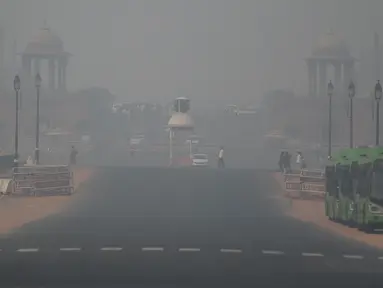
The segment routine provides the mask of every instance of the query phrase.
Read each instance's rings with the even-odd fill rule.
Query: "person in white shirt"
[[[296,164],[300,165],[301,163],[302,157],[302,153],[301,152],[297,152],[296,163]]]
[[[221,146],[219,151],[218,158],[218,168],[223,168],[225,167],[223,155],[224,153],[223,147]]]
[[[29,167],[30,166],[34,165],[34,164],[33,160],[31,156],[28,156],[26,163]]]
[[[296,159],[296,163],[300,168],[301,169],[305,169],[306,167],[305,159],[304,158],[301,152],[298,152],[297,158]]]

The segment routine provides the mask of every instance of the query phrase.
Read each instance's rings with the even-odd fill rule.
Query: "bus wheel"
[[[374,229],[372,225],[370,224],[362,224],[359,229],[360,230],[364,232],[369,234],[374,232]]]

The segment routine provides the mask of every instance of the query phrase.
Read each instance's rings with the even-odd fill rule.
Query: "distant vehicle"
[[[197,135],[192,135],[189,137],[190,138],[186,140],[186,144],[200,144],[200,142],[202,139],[203,138]]]
[[[142,150],[143,143],[145,138],[144,135],[138,134],[140,135],[136,135],[130,138],[129,143],[130,152],[132,156],[136,152],[134,151],[138,151]]]
[[[208,158],[206,154],[196,154],[192,155],[192,166],[201,166],[205,167],[208,166]]]
[[[145,135],[136,135],[130,138],[130,145],[133,146],[137,146],[141,144],[145,137],[143,136]]]

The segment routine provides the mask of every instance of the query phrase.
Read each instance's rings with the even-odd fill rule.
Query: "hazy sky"
[[[73,53],[68,72],[68,84],[71,89],[93,86],[103,86],[120,97],[129,100],[143,99],[157,101],[170,100],[178,96],[187,96],[198,103],[233,102],[246,102],[260,97],[265,90],[281,88],[289,88],[301,93],[306,91],[306,67],[302,59],[310,54],[311,49],[319,35],[331,30],[351,44],[352,52],[357,58],[360,47],[372,44],[374,30],[383,30],[383,0],[177,0],[0,0],[0,21],[6,31],[8,52],[15,38],[20,52],[45,21],[64,40],[66,51]],[[7,52],[8,61],[12,56]]]

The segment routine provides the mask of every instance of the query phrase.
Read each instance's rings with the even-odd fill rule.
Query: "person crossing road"
[[[75,148],[74,146],[71,147],[70,158],[70,165],[74,165],[76,164],[76,160],[78,152]]]
[[[224,152],[223,148],[221,145],[218,155],[218,168],[225,168],[225,164],[223,156]]]

